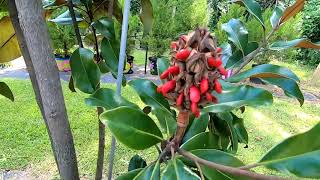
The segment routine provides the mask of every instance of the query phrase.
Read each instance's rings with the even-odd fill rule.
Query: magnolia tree
[[[286,8],[283,4],[278,1],[269,22],[263,19],[260,5],[255,0],[237,0],[233,2],[245,7],[252,17],[259,21],[264,30],[266,22],[272,24],[272,30],[265,35],[260,43],[248,41],[248,32],[241,21],[237,19],[232,19],[221,28],[228,34],[229,42],[222,43],[206,28],[199,28],[171,42],[171,54],[169,59],[160,59],[158,63],[161,85],[157,85],[151,81],[143,79],[138,79],[127,82],[122,76],[122,68],[118,68],[120,49],[119,36],[116,32],[117,21],[122,22],[121,4],[116,1],[83,0],[79,1],[55,1],[45,7],[51,9],[66,5],[70,6],[66,16],[50,21],[74,25],[79,45],[78,49],[74,51],[71,57],[72,76],[69,87],[74,91],[77,89],[90,95],[85,99],[86,104],[98,108],[100,120],[99,154],[97,165],[96,179],[101,179],[103,163],[104,137],[104,125],[106,125],[119,142],[132,149],[141,150],[156,147],[160,155],[148,165],[140,156],[134,156],[129,163],[129,172],[117,177],[120,179],[282,179],[278,177],[255,173],[254,168],[263,166],[283,173],[287,173],[306,178],[320,178],[320,163],[319,159],[320,141],[315,141],[320,131],[320,123],[305,133],[296,135],[284,140],[272,148],[254,164],[245,164],[235,156],[240,143],[248,145],[248,134],[245,127],[245,120],[238,117],[240,113],[245,113],[246,106],[257,107],[271,105],[273,101],[273,95],[267,90],[246,84],[245,80],[252,77],[259,78],[266,84],[275,85],[282,89],[287,96],[297,99],[302,106],[304,102],[304,98],[299,87],[299,79],[293,72],[286,68],[270,64],[266,64],[242,70],[257,56],[265,51],[274,50],[280,50],[292,47],[313,48],[319,49],[320,45],[311,43],[308,39],[298,39],[290,41],[269,42],[274,33],[293,16],[303,9],[305,0],[298,0]],[[142,110],[138,105],[123,98],[120,93],[121,84],[119,84],[117,93],[112,89],[100,88],[100,76],[108,71],[124,85],[132,87],[145,105]],[[58,134],[49,131],[60,174],[63,179],[79,179],[78,172],[63,165],[65,158],[73,157],[75,153],[70,153],[59,159],[61,152],[57,152],[55,144],[58,139],[53,138]],[[152,7],[157,1],[147,1],[141,0],[142,8],[141,19],[145,28],[145,33],[150,32],[152,25]],[[83,47],[82,38],[87,35],[93,35],[94,49]],[[1,82],[1,94],[12,99],[12,94],[5,84]],[[23,10],[20,6],[23,1],[16,0],[18,12]],[[86,34],[81,35],[78,27],[84,27]],[[44,109],[48,105],[44,103],[39,103],[40,108]],[[125,19],[122,28],[126,29],[127,24]],[[18,16],[21,24],[26,20]],[[104,14],[100,12],[108,12],[108,16],[103,18]],[[37,71],[28,71],[34,74],[43,72]],[[36,54],[29,53],[32,60]],[[62,148],[57,148],[62,152],[67,151]],[[18,35],[19,24],[15,29]],[[109,171],[110,179],[113,171]],[[125,10],[124,17],[129,13]],[[23,32],[25,27],[20,25]],[[29,46],[33,43],[26,41]],[[121,37],[125,39],[125,32]],[[44,118],[48,115],[43,112]],[[24,34],[26,40],[28,33]],[[113,15],[117,20],[112,19]],[[74,12],[74,8],[79,11]],[[66,168],[68,172],[64,173]]]

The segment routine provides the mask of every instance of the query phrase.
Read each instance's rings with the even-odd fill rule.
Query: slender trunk
[[[35,92],[43,117],[45,121],[54,155],[60,175],[62,179],[79,179],[78,169],[73,139],[68,119],[57,66],[54,60],[53,50],[50,44],[48,31],[43,14],[42,4],[41,1],[35,0],[15,0],[15,3],[18,14],[18,19],[19,23],[15,23],[16,33],[22,33],[18,36],[26,63],[28,67],[28,70],[32,79]]]
[[[97,163],[96,170],[96,174],[95,179],[98,180],[102,179],[103,169],[104,162],[104,158],[105,152],[104,154],[105,146],[105,126],[101,121],[99,118],[99,139],[98,152]],[[104,110],[100,107],[98,107],[98,117],[103,111]]]

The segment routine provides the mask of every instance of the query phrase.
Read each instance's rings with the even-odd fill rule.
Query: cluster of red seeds
[[[160,75],[160,79],[167,80],[162,86],[157,87],[157,92],[162,94],[168,99],[171,104],[176,106],[180,110],[190,110],[196,117],[200,117],[200,108],[209,103],[217,103],[218,101],[216,97],[212,95],[212,91],[216,91],[218,93],[222,93],[222,87],[218,79],[227,75],[227,73],[224,67],[221,59],[222,49],[217,47],[215,38],[211,36],[209,31],[205,28],[199,28],[191,33],[180,37],[179,40],[171,43],[171,47],[172,51],[171,56],[171,66]]]

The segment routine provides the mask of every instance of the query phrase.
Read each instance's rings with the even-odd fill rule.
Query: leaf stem
[[[218,170],[235,176],[245,176],[253,179],[262,180],[282,180],[285,178],[280,178],[280,177],[264,175],[249,171],[233,167],[231,167],[223,165],[208,161],[204,159],[198,157],[189,152],[179,148],[177,150],[179,154],[195,162],[197,162],[203,165],[205,165],[209,167],[210,168]]]
[[[279,28],[274,28],[267,36],[265,41],[261,43],[259,47],[255,50],[249,54],[247,55],[243,58],[243,62],[240,66],[233,74],[234,75],[238,74],[242,69],[254,59],[257,55],[258,54],[265,50],[265,49],[267,45],[268,41],[276,31]]]

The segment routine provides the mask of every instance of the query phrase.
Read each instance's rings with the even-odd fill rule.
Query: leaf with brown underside
[[[316,43],[311,42],[309,39],[305,38],[300,38],[302,39],[297,39],[289,41],[281,41],[275,42],[272,44],[271,44],[269,48],[272,50],[283,50],[289,48],[296,47],[301,48],[305,48],[320,49],[320,42]]]
[[[15,33],[10,17],[6,16],[0,20],[0,28],[1,26],[0,33],[0,63],[3,63],[8,62],[17,58],[21,56],[21,54],[19,46]]]
[[[303,8],[305,3],[305,0],[297,0],[293,5],[287,8],[286,9],[283,14],[283,15],[280,20],[280,24],[282,24],[292,17],[299,13]]]
[[[262,74],[258,74],[250,77],[261,78],[282,78],[283,76],[277,74],[269,73],[260,73]]]

